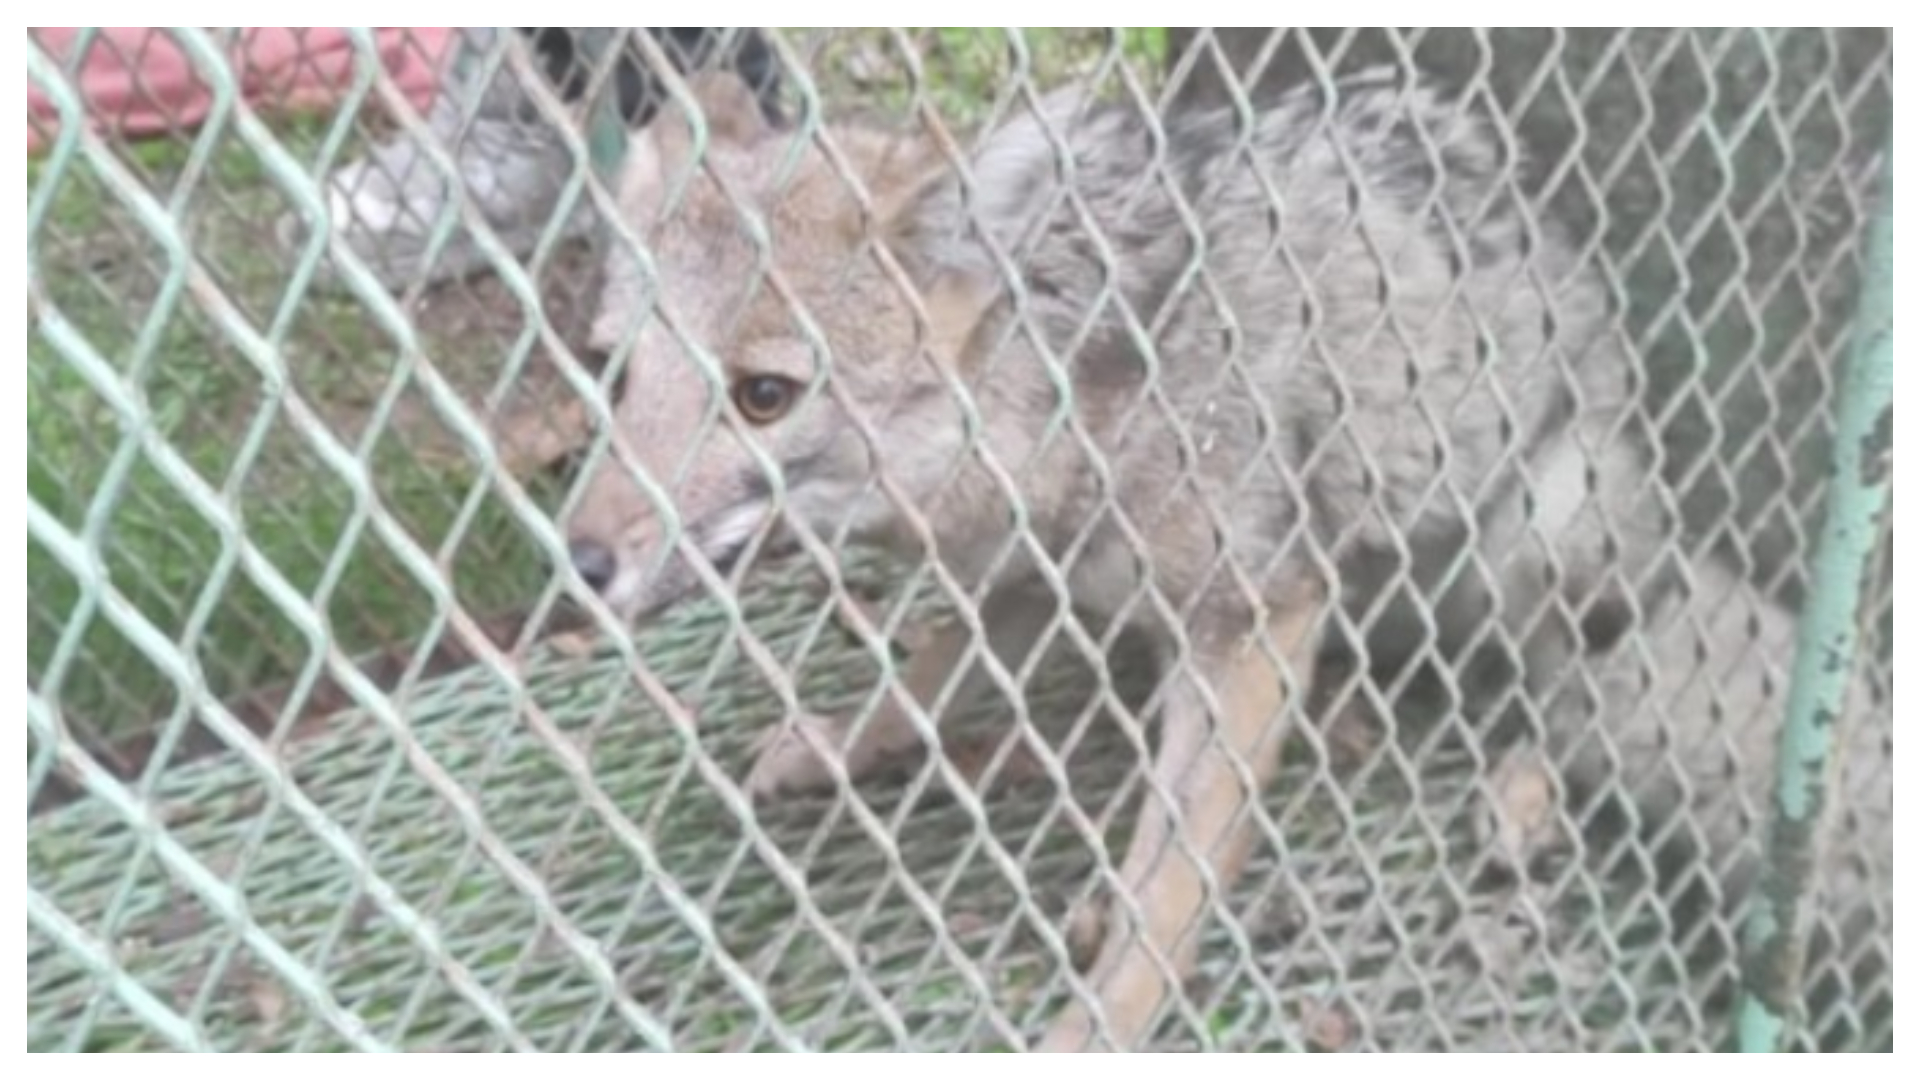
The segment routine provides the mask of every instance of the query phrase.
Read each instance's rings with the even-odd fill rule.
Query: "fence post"
[[[1829,757],[1858,655],[1859,608],[1874,566],[1875,549],[1890,488],[1892,425],[1892,147],[1888,148],[1879,207],[1871,222],[1861,298],[1842,380],[1825,520],[1814,555],[1808,600],[1800,618],[1786,721],[1780,736],[1774,805],[1768,831],[1762,882],[1744,929],[1742,995],[1737,1021],[1738,1046],[1743,1053],[1778,1051],[1796,1005],[1805,945],[1803,905],[1815,864],[1829,775]]]

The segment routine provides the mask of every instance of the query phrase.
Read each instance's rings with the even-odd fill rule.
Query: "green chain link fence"
[[[945,752],[826,793],[755,802],[745,777],[764,734],[799,712],[865,716],[941,626],[981,627],[976,600],[940,566],[804,530],[799,551],[758,537],[691,598],[629,627],[584,586],[569,522],[592,507],[586,477],[647,454],[612,438],[619,398],[647,389],[593,331],[606,279],[677,265],[620,203],[623,122],[687,129],[695,149],[726,140],[675,72],[718,65],[749,74],[792,145],[833,147],[850,118],[921,132],[963,159],[1060,85],[1091,85],[1169,168],[1208,151],[1182,118],[1221,108],[1245,124],[1309,98],[1320,121],[1388,73],[1487,117],[1506,154],[1482,165],[1525,220],[1563,229],[1573,264],[1602,284],[1608,330],[1632,360],[1633,416],[1652,437],[1643,489],[1670,510],[1659,549],[1685,567],[1676,616],[1565,662],[1615,725],[1531,751],[1493,716],[1467,715],[1455,676],[1390,678],[1327,655],[1265,800],[1251,856],[1203,927],[1196,966],[1154,1027],[1154,1046],[1238,1049],[1865,1049],[1891,1045],[1890,250],[1891,37],[1881,29],[889,30],[726,33],[721,36],[472,34],[436,56],[448,87],[425,112],[408,105],[372,32],[355,31],[352,69],[327,109],[271,108],[221,30],[28,40],[28,87],[47,101],[29,171],[29,1044],[36,1049],[980,1049],[1031,1044],[1066,1002],[1079,899],[1125,849],[1160,696],[1147,645],[1069,621],[997,676],[1018,690],[942,723]],[[88,55],[177,51],[209,100],[204,117],[143,141],[96,122],[80,82]],[[1655,771],[1685,792],[1671,819],[1640,820],[1632,803],[1565,799],[1574,765],[1637,730],[1669,759],[1614,762],[1618,795]],[[353,212],[379,184],[455,194],[424,219],[377,228]],[[1756,891],[1738,856],[1673,865],[1685,838],[1734,829],[1740,856],[1772,855]],[[1470,221],[1446,221],[1453,272],[1485,256]],[[1110,272],[1153,239],[1090,232]],[[743,210],[737,222],[782,274],[780,234]],[[532,183],[537,220],[503,214],[498,190]],[[1443,131],[1416,129],[1421,167],[1444,172]],[[729,430],[714,410],[675,437],[705,447]],[[1539,476],[1528,515],[1588,478]],[[1070,380],[1050,432],[1075,440]],[[850,149],[824,158],[869,196]],[[1396,254],[1375,249],[1391,295]]]

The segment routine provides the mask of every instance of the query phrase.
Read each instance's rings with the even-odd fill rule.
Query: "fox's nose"
[[[595,541],[574,539],[569,543],[569,557],[576,572],[595,592],[603,592],[612,581],[617,569],[617,561],[612,551],[604,545]]]

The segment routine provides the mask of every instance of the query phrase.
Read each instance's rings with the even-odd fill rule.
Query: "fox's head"
[[[1016,149],[976,154],[967,171],[975,186],[963,200],[955,166],[932,138],[836,128],[825,135],[770,128],[743,83],[711,74],[691,83],[709,136],[700,147],[685,120],[669,109],[630,145],[619,197],[622,218],[643,245],[616,242],[591,345],[623,370],[610,451],[596,464],[571,518],[570,553],[577,572],[618,611],[630,617],[673,603],[697,580],[686,558],[697,552],[723,573],[785,517],[830,540],[845,526],[856,536],[889,526],[909,503],[925,513],[968,450],[967,423],[955,382],[964,382],[986,314],[1005,293],[1003,277],[970,223],[1011,209],[992,205],[992,191],[1030,169],[1046,178],[1014,184],[1024,205],[1051,181],[1049,145],[1033,125]]]

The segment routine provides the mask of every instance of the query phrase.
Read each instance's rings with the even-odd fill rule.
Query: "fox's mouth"
[[[753,528],[741,528],[736,525],[742,515],[732,514],[718,520],[716,524],[695,530],[695,547],[721,578],[730,577],[751,551],[756,559],[780,558],[800,550],[799,541],[788,529],[777,527],[762,539],[764,531],[756,521]],[[656,615],[691,597],[707,592],[688,561],[691,556],[684,550],[658,567],[649,580],[640,583],[637,589],[640,599],[634,618],[643,619]]]
[[[645,620],[700,594],[714,592],[696,566],[703,559],[723,582],[734,577],[744,562],[751,560],[778,560],[798,552],[802,547],[798,534],[780,517],[768,518],[775,510],[768,500],[760,499],[740,503],[709,515],[687,528],[664,555],[647,541],[632,545],[619,557],[588,538],[574,540],[573,563],[603,599],[628,620]]]
[[[717,573],[723,576],[731,574],[743,556],[766,531],[766,504],[757,500],[709,516],[693,529],[694,546],[704,555]],[[784,531],[776,527],[773,535],[766,538],[761,551],[769,553]]]
[[[708,558],[717,574],[723,576],[731,575],[753,543],[751,535],[733,542]],[[799,541],[786,530],[780,529],[766,539],[759,547],[756,557],[764,559],[777,559],[800,551]]]
[[[751,540],[742,540],[724,549],[709,558],[715,572],[722,576],[730,575],[747,549]]]

